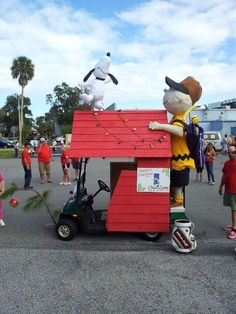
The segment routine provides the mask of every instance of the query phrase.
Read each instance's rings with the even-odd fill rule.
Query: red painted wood
[[[152,151],[145,149],[114,149],[114,148],[103,150],[104,149],[97,150],[93,149],[95,148],[79,149],[73,148],[72,144],[71,146],[70,153],[70,158],[77,158],[86,157],[97,158],[101,157],[122,158],[129,158],[136,157],[134,158],[140,157],[141,154],[143,158],[144,157],[150,157],[150,155],[157,158],[161,157],[166,154],[166,150],[152,150]],[[172,156],[170,152],[169,157]],[[101,146],[102,148],[102,143]]]
[[[104,134],[90,134],[91,138],[89,144],[87,141],[88,137],[88,134],[73,134],[73,142],[83,142],[83,145],[87,145],[88,148],[92,145],[90,143],[94,143],[94,145],[101,145],[101,142],[105,143],[103,144],[109,143],[109,145],[117,146],[118,145],[135,145],[139,148],[145,147],[150,148],[150,144],[154,145],[154,147],[157,147],[161,149],[165,149],[167,150],[169,148],[170,142],[166,141],[160,144],[156,138],[155,137],[137,138],[137,135],[133,134],[134,133],[129,134],[117,135],[111,135],[110,132],[109,135],[108,135],[107,136],[105,132]]]
[[[137,161],[137,167],[140,168],[170,168],[170,158],[163,158],[159,157],[161,158],[153,158],[155,159],[149,158],[139,158]]]
[[[160,224],[168,222],[168,218],[167,215],[161,215],[156,213],[156,214],[151,213],[147,214],[139,214],[135,213],[135,215],[131,215],[130,213],[124,214],[112,213],[109,218],[109,223],[137,223],[146,224],[151,223],[149,224],[156,223]]]
[[[133,170],[123,170],[121,173],[116,186],[114,190],[112,198],[109,204],[108,210],[107,225],[108,231],[137,231],[135,232],[144,231],[149,232],[153,231],[160,232],[169,230],[169,193],[151,193],[137,192],[134,188],[136,188],[137,176],[137,172]]]
[[[113,223],[108,225],[108,231],[115,232],[169,232],[170,226],[170,225],[166,223],[164,224],[152,223],[152,224],[128,223],[121,223],[123,224],[117,223]]]
[[[81,129],[85,129],[89,127],[99,129],[105,128],[120,129],[135,128],[136,126],[137,130],[137,131],[142,130],[148,129],[148,127],[147,120],[137,120],[129,121],[126,123],[122,123],[121,121],[113,120],[114,121],[109,120],[105,120],[105,121],[95,119],[97,120],[84,120],[86,121],[74,120],[75,124],[76,123],[75,127]],[[161,118],[161,120],[159,117],[158,122],[162,123],[166,123],[166,119]],[[149,130],[149,132],[154,133],[157,131],[153,131]],[[167,132],[161,131],[165,133]]]
[[[120,184],[119,189],[118,191],[117,189],[116,195],[119,196],[119,195],[124,196],[128,195],[129,196],[135,196],[136,198],[137,193],[136,189],[137,191],[136,185],[129,186],[128,190],[127,188],[127,184],[126,186],[121,186]],[[160,199],[160,200],[165,198],[169,198],[169,193],[164,192],[160,192],[159,194],[158,192],[158,199]],[[150,192],[146,192],[147,197],[148,197],[152,198],[155,193]],[[156,200],[156,197],[155,198]]]
[[[138,205],[143,202],[148,206],[151,204],[157,205],[155,204],[164,205],[168,205],[169,203],[169,195],[168,192],[166,196],[162,195],[163,196],[156,195],[158,196],[148,194],[149,195],[143,195],[141,194],[146,194],[145,192],[137,192],[137,194],[130,195],[120,195],[119,191],[117,191],[117,192],[112,198],[112,203],[115,204],[125,204],[128,202],[135,205],[135,204]],[[160,194],[158,193],[151,193],[154,194]]]
[[[168,133],[161,131],[151,131],[148,127],[150,121],[158,121],[162,123],[167,123],[167,116],[165,110],[134,110],[132,111],[105,111],[101,112],[83,111],[75,111],[72,134],[72,141],[70,149],[70,155],[72,158],[87,157],[171,157],[170,144],[170,137]]]
[[[152,204],[147,206],[144,206],[144,204],[135,205],[133,204],[119,204],[112,204],[112,213],[116,213],[123,214],[127,213],[134,214],[156,214],[158,211],[158,215],[169,213],[169,206],[165,205],[162,205],[160,206],[156,204]]]
[[[96,135],[96,138],[89,139],[94,141],[105,140],[109,140],[111,139],[115,141],[119,139],[123,141],[148,142],[156,142],[159,144],[158,145],[166,143],[170,143],[170,141],[169,137],[164,141],[161,143],[159,142],[165,134],[163,133],[158,133],[154,132],[150,133],[144,132],[144,128],[143,130],[139,129],[140,130],[134,131],[130,130],[129,133],[124,127],[123,129],[119,128],[115,129],[108,128],[104,130],[97,130],[94,128],[83,128],[79,129],[74,129],[73,132],[73,140],[82,141],[86,140],[88,135]]]

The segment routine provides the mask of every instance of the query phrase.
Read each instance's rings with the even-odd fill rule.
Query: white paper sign
[[[137,192],[169,192],[170,184],[170,168],[138,168],[137,171]]]

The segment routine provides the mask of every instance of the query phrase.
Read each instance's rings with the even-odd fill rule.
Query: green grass
[[[0,159],[9,158],[14,158],[15,154],[14,149],[0,149]],[[21,155],[21,151],[23,150],[19,150],[19,156]]]

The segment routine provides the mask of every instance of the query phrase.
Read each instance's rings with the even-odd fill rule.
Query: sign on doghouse
[[[137,171],[137,192],[169,192],[170,180],[170,169],[168,168],[138,168]]]

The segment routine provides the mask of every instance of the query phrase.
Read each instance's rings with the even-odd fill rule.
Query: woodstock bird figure
[[[111,81],[116,85],[118,84],[118,80],[111,74],[109,73],[109,69],[111,61],[110,53],[108,52],[105,57],[102,58],[88,74],[84,77],[83,82],[83,83],[78,85],[82,88],[82,90],[88,91],[88,94],[84,92],[81,95],[81,99],[85,102],[83,103],[88,104],[90,105],[92,101],[94,105],[94,108],[100,110],[104,110],[104,106],[103,101],[104,96],[105,84],[109,83]],[[87,82],[87,81],[93,72],[95,79],[91,80]]]

